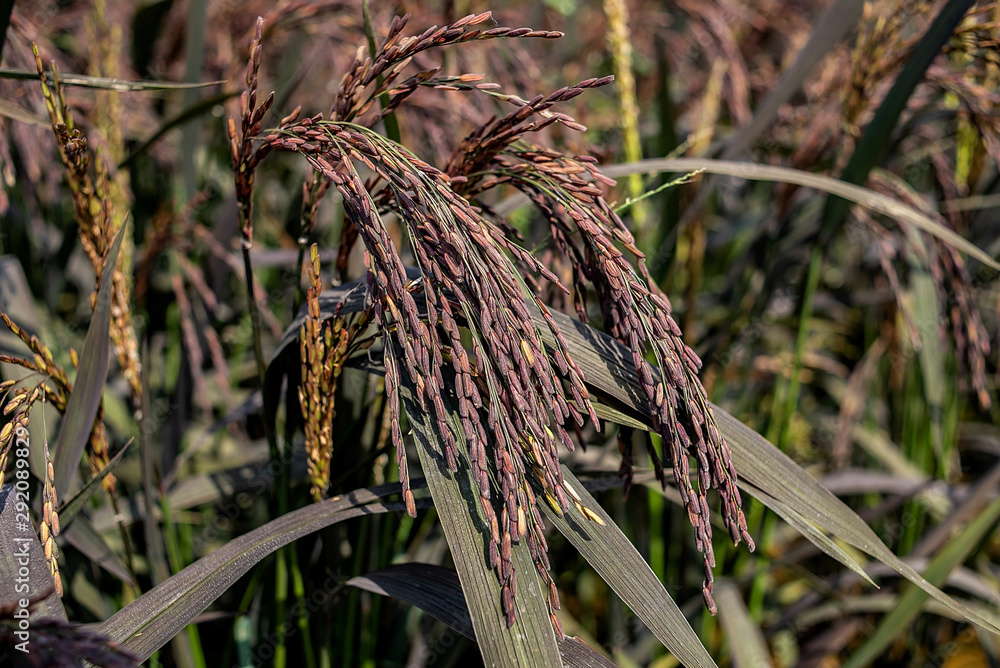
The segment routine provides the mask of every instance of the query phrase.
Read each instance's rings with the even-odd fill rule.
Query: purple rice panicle
[[[581,373],[546,305],[528,288],[541,280],[570,295],[559,278],[470,200],[487,190],[508,182],[528,193],[550,221],[557,242],[579,269],[573,278],[578,310],[585,317],[586,284],[595,286],[611,333],[630,346],[654,413],[655,427],[668,445],[677,481],[706,559],[706,598],[711,609],[711,533],[705,492],[711,487],[722,491],[725,518],[735,541],[748,538],[728,450],[716,427],[696,373],[700,362],[681,340],[667,301],[649,282],[631,236],[592,180],[611,185],[588,157],[571,157],[522,143],[524,134],[556,123],[582,130],[572,118],[548,109],[612,78],[591,79],[529,101],[497,92],[478,75],[438,78],[436,69],[395,84],[413,54],[435,46],[496,37],[553,37],[559,34],[522,28],[472,29],[490,17],[480,13],[414,37],[400,37],[406,18],[394,20],[387,39],[372,59],[359,57],[344,79],[329,119],[320,114],[300,119],[298,110],[258,138],[260,115],[254,107],[260,24],[252,48],[244,100],[243,147],[233,146],[234,166],[250,170],[270,151],[297,152],[342,196],[347,227],[364,243],[374,323],[385,336],[384,355],[390,422],[406,507],[415,514],[400,426],[398,386],[406,373],[421,408],[433,417],[449,469],[458,470],[458,444],[447,419],[446,390],[453,391],[489,535],[489,559],[501,582],[503,607],[513,625],[516,578],[510,547],[523,538],[549,594],[548,604],[558,633],[558,594],[551,578],[542,521],[535,490],[560,514],[574,506],[588,519],[599,521],[561,477],[559,444],[574,450],[567,428],[580,429],[586,415],[601,428]],[[369,128],[420,85],[484,91],[518,107],[467,136],[445,170],[437,169]],[[394,212],[407,230],[422,277],[411,282],[381,216]],[[530,316],[533,308],[539,309],[556,343],[548,352]],[[656,384],[643,358],[647,344],[657,356],[664,380]],[[688,454],[698,457],[699,491],[695,492],[688,476]],[[615,245],[622,245],[638,259],[641,276]],[[369,114],[381,94],[389,99],[385,107]],[[462,327],[472,333],[469,351],[463,342]],[[374,175],[365,183],[359,165]],[[247,149],[252,139],[260,143],[255,152]],[[244,195],[253,182],[244,176]]]
[[[671,461],[675,481],[695,531],[697,546],[704,556],[703,592],[707,607],[714,613],[716,609],[712,596],[714,558],[707,490],[716,489],[722,498],[724,522],[734,543],[744,540],[754,549],[742,509],[736,473],[728,447],[716,425],[698,374],[702,361],[683,341],[680,330],[672,318],[668,299],[649,278],[633,237],[593,181],[609,185],[615,183],[600,173],[591,157],[572,157],[525,143],[522,135],[558,121],[572,129],[576,122],[563,115],[546,112],[553,103],[574,97],[587,88],[605,85],[611,78],[589,80],[528,102],[511,97],[518,109],[477,129],[465,139],[447,168],[454,181],[468,175],[456,188],[470,199],[505,182],[527,194],[548,222],[554,243],[573,266],[574,304],[580,318],[586,323],[587,283],[595,288],[608,333],[630,348],[653,418],[653,426],[663,443],[662,459]],[[632,455],[627,432],[622,433],[623,472],[630,485]],[[661,461],[647,438],[647,445],[658,479],[665,485]],[[662,373],[656,383],[644,355],[650,347]],[[691,482],[689,456],[697,461],[698,489]],[[619,249],[619,245],[635,258],[630,262]],[[535,114],[548,114],[540,121],[529,120]]]

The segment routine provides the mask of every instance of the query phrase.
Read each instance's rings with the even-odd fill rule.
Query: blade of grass
[[[135,586],[135,582],[129,570],[123,560],[114,552],[101,535],[93,526],[87,517],[83,515],[78,515],[72,524],[62,530],[60,534],[60,538],[83,554],[89,560],[107,571],[123,582]]]
[[[110,315],[112,291],[112,276],[117,262],[119,250],[128,224],[127,218],[116,235],[106,255],[94,312],[79,359],[79,369],[72,392],[69,398],[57,441],[52,451],[55,473],[55,486],[59,494],[66,494],[74,473],[77,469],[91,432],[106,380],[110,355]]]
[[[872,190],[831,177],[789,168],[749,163],[698,158],[662,158],[610,166],[602,169],[603,173],[611,177],[655,171],[672,172],[688,172],[701,169],[708,173],[732,176],[749,180],[770,181],[795,184],[820,190],[863,206],[890,217],[902,220],[922,230],[1000,272],[1000,263],[963,237],[909,206]]]
[[[133,91],[175,90],[207,87],[224,83],[224,80],[198,83],[185,83],[158,81],[132,81],[59,72],[59,83],[64,86],[75,86],[124,92]],[[0,79],[25,80],[37,80],[39,76],[38,71],[32,71],[0,68]],[[55,85],[51,73],[46,73],[47,83],[51,86]]]
[[[327,526],[356,517],[405,509],[402,503],[380,503],[378,499],[399,492],[399,484],[394,484],[356,490],[288,513],[230,542],[184,569],[131,603],[100,625],[100,633],[118,642],[144,660],[168,641],[254,566],[281,547]],[[418,499],[418,506],[427,507],[426,499]]]
[[[861,17],[864,4],[863,0],[839,0],[818,18],[808,41],[796,58],[794,64],[782,73],[781,77],[774,88],[755,111],[751,122],[740,130],[737,134],[727,141],[720,155],[721,160],[733,160],[743,153],[773,121],[782,105],[789,101],[800,89],[805,79],[820,61],[831,50],[854,28]],[[693,201],[686,208],[679,227],[683,227],[701,210],[714,189],[717,177],[709,177],[700,187]]]
[[[719,428],[729,443],[735,465],[741,476],[791,507],[800,508],[809,521],[882,562],[918,586],[941,603],[987,630],[1000,635],[1000,628],[944,593],[891,552],[864,521],[787,457],[755,432],[718,407],[713,406]]]
[[[796,510],[741,479],[740,487],[767,507],[772,510],[827,555],[845,565],[860,576],[871,585],[877,587],[875,583],[856,560]]]
[[[461,429],[456,429],[454,410],[449,405],[452,426],[460,456],[458,471],[451,474],[444,459],[442,445],[430,418],[416,404],[407,373],[402,375],[400,394],[410,423],[426,480],[432,496],[460,579],[480,651],[486,665],[505,666],[562,666],[546,604],[547,590],[540,586],[524,542],[513,546],[511,558],[518,573],[519,585],[514,599],[516,609],[515,624],[508,629],[502,606],[500,581],[489,565],[485,545],[489,530],[480,510],[476,483],[468,466],[467,448]]]
[[[475,641],[475,633],[459,580],[455,571],[437,565],[420,563],[405,563],[395,565],[348,580],[345,584],[374,593],[399,599],[417,607],[444,623],[458,633]],[[564,666],[581,667],[609,668],[616,665],[577,638],[567,637],[557,642]]]
[[[221,93],[204,99],[199,100],[186,107],[177,114],[164,122],[153,134],[134,148],[130,154],[119,163],[118,170],[123,169],[169,131],[190,121],[210,111],[216,106],[231,98],[240,95],[235,91]]]
[[[909,626],[929,597],[927,592],[915,586],[909,586],[901,595],[897,605],[880,623],[874,632],[856,652],[844,663],[844,668],[860,668],[869,664],[879,657],[892,641]],[[924,574],[926,581],[936,585],[941,584],[955,567],[963,563],[973,549],[1000,520],[1000,498],[997,498],[982,512],[959,532],[931,562]]]
[[[580,494],[582,504],[602,519],[604,526],[586,519],[573,508],[560,517],[546,504],[538,504],[547,519],[568,539],[595,570],[676,658],[685,666],[715,667],[716,665],[686,618],[637,550],[583,485],[564,465],[562,471],[564,479]]]
[[[0,115],[21,122],[37,127],[50,128],[51,124],[50,122],[16,105],[5,100],[0,99]]]
[[[728,142],[720,157],[724,160],[732,160],[742,153],[768,126],[777,115],[779,108],[795,95],[814,68],[854,27],[861,17],[864,4],[863,0],[838,0],[818,18],[808,41],[796,57],[793,65],[784,71],[774,88],[755,111],[753,119]]]

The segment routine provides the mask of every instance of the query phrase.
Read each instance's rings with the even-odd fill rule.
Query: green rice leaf
[[[716,665],[688,621],[652,570],[632,544],[584,486],[564,465],[562,471],[564,480],[579,494],[583,506],[595,513],[604,522],[603,526],[586,518],[574,508],[560,517],[545,503],[538,504],[547,519],[568,539],[595,570],[684,666],[712,667]]]
[[[358,489],[288,513],[230,542],[161,583],[99,625],[98,632],[120,643],[129,651],[145,660],[172,638],[254,566],[281,547],[320,529],[351,518],[404,509],[401,503],[382,504],[377,499],[400,492],[398,483],[375,487]],[[422,498],[417,504],[426,505]]]
[[[456,473],[449,471],[443,453],[444,447],[430,417],[416,405],[408,374],[403,373],[400,396],[413,429],[414,439],[426,480],[457,570],[479,647],[486,665],[503,666],[562,666],[547,608],[547,588],[542,588],[524,541],[512,546],[512,560],[517,573],[518,587],[514,598],[516,610],[515,624],[509,628],[502,608],[500,583],[484,554],[489,530],[480,509],[476,483],[468,466],[468,451],[461,429],[456,428],[455,411],[447,402],[459,455],[459,467]]]
[[[93,316],[79,358],[79,368],[72,392],[69,398],[57,441],[52,452],[55,476],[55,488],[61,494],[66,494],[73,475],[77,469],[89,438],[101,399],[107,375],[110,355],[110,316],[113,276],[122,240],[129,224],[127,219],[119,229],[106,255]]]

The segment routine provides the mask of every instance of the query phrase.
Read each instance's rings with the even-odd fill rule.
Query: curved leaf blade
[[[120,464],[132,441],[130,440],[125,446],[121,448],[103,469],[89,479],[77,493],[60,507],[59,512],[60,522],[63,528],[68,526],[80,511],[96,490],[98,485]]]
[[[379,498],[399,493],[398,483],[360,489],[288,513],[232,541],[189,566],[152,589],[99,625],[98,632],[120,643],[129,651],[145,660],[173,637],[255,565],[275,551],[301,537],[330,525],[359,516],[399,510],[405,507],[400,503],[387,504],[376,502]],[[426,499],[418,499],[418,505],[426,505]]]
[[[659,158],[611,166],[601,169],[608,176],[625,176],[633,173],[664,172],[688,172],[700,169],[708,173],[730,176],[751,180],[783,182],[817,189],[866,207],[881,214],[904,221],[922,230],[996,270],[1000,271],[1000,262],[958,234],[918,211],[892,198],[860,186],[827,176],[789,168],[743,162],[718,160],[702,158]]]
[[[719,609],[718,617],[729,643],[729,649],[735,668],[773,668],[773,663],[759,626],[750,616],[739,590],[729,578],[723,578],[716,584],[715,595]]]
[[[72,392],[68,400],[62,424],[52,456],[55,472],[55,488],[62,495],[68,493],[68,486],[78,466],[90,434],[102,395],[107,375],[110,355],[110,315],[112,291],[112,277],[116,266],[120,248],[128,223],[127,218],[117,233],[106,255],[93,316],[79,359],[79,369]]]
[[[445,400],[451,416],[451,425],[459,451],[459,467],[456,473],[449,472],[443,453],[443,447],[430,417],[416,405],[408,374],[404,373],[399,393],[411,424],[423,471],[442,525],[462,587],[479,647],[486,665],[501,666],[562,666],[546,604],[547,590],[543,593],[525,542],[513,545],[511,558],[518,573],[515,624],[508,629],[501,601],[501,586],[489,563],[484,543],[489,531],[480,509],[476,483],[467,464],[468,452],[462,431],[456,427],[454,408]]]
[[[965,618],[994,633],[1000,634],[1000,628],[984,617],[948,596],[893,553],[861,518],[784,454],[751,429],[723,410],[713,405],[718,426],[729,444],[737,470],[750,482],[792,508],[802,508],[803,516],[812,523],[882,562],[918,586],[938,601]]]
[[[900,597],[895,608],[881,620],[875,631],[844,665],[844,668],[862,668],[878,658],[900,632],[907,627],[920,611],[930,594],[922,589],[911,585]],[[956,536],[946,546],[930,563],[924,575],[928,581],[936,585],[941,585],[954,568],[964,562],[972,550],[1000,520],[1000,498],[997,498]]]
[[[684,666],[715,668],[715,663],[681,611],[658,578],[632,544],[578,479],[563,465],[562,476],[580,496],[582,504],[602,519],[604,527],[587,519],[574,509],[559,517],[547,504],[539,504],[547,519],[568,539],[595,570],[676,658]]]
[[[59,72],[59,83],[64,86],[75,86],[124,92],[135,91],[171,90],[201,88],[224,83],[224,81],[217,81],[194,83],[155,81],[134,81],[110,78],[106,78]],[[39,76],[38,72],[34,71],[0,68],[0,79],[25,80],[37,80]],[[54,80],[51,73],[45,73],[49,86],[54,85]]]

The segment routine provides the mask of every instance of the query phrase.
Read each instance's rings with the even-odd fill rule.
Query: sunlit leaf
[[[500,582],[484,555],[489,530],[480,509],[477,485],[467,465],[468,457],[467,447],[460,429],[454,430],[462,463],[456,473],[449,472],[443,453],[443,445],[430,417],[414,403],[412,389],[407,385],[408,375],[402,373],[403,382],[400,395],[410,421],[425,477],[460,579],[480,651],[486,665],[507,666],[561,666],[559,652],[547,609],[547,589],[542,588],[524,541],[512,546],[511,558],[517,573],[518,587],[514,598],[516,610],[514,626],[509,627],[502,607]]]
[[[287,513],[248,533],[233,540],[174,575],[125,607],[99,626],[98,632],[118,642],[144,660],[167,642],[255,565],[279,548],[320,529],[351,518],[403,509],[402,503],[388,504],[377,502],[378,498],[399,493],[399,484],[360,489]],[[417,502],[426,506],[425,499]]]
[[[586,518],[574,508],[560,517],[545,504],[539,504],[547,519],[568,539],[595,570],[684,666],[712,667],[716,665],[685,617],[652,570],[628,539],[569,469],[562,466],[563,477],[580,495],[582,505],[600,517],[603,525]]]

